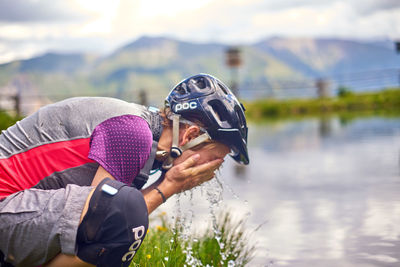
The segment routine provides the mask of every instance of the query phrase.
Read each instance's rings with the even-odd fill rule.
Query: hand
[[[204,163],[205,164],[196,165],[200,157],[199,153],[191,156],[183,162],[171,168],[165,175],[164,181],[159,186],[168,197],[176,193],[182,192],[188,190],[205,182],[211,179],[215,176],[215,171],[220,167],[224,160],[222,159],[217,159]]]
[[[195,152],[191,155],[189,155],[185,159],[182,155],[179,161],[175,161],[176,165],[174,166],[150,186],[142,190],[149,214],[157,208],[162,202],[162,198],[158,192],[153,188],[158,187],[166,198],[168,198],[175,194],[188,190],[202,183],[211,179],[215,176],[215,171],[220,167],[223,162],[223,157],[227,154],[222,150],[218,153],[213,153],[210,158],[210,153],[203,154],[200,159],[200,151]]]

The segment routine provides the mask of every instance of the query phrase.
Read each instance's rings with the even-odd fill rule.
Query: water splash
[[[216,174],[214,179],[207,183],[207,199],[209,202],[209,209],[212,222],[212,226],[214,233],[214,237],[218,244],[221,258],[220,264],[223,265],[227,258],[227,256],[225,253],[225,245],[222,239],[222,234],[218,227],[218,223],[216,213],[216,211],[223,199],[223,185],[219,178],[220,173],[219,170]]]
[[[191,245],[189,244],[183,252],[186,254],[185,265],[183,266],[193,267],[191,266],[201,267],[203,266],[202,262],[193,255],[193,251]]]
[[[236,265],[234,261],[232,260],[228,261],[228,262],[227,266],[230,267],[235,267]]]
[[[225,182],[225,181],[222,177],[222,175],[220,180],[221,186],[222,186],[227,189],[229,193],[233,196],[234,199],[239,200],[240,200],[240,198],[229,184]],[[219,170],[218,172],[218,178],[220,175]]]
[[[189,203],[190,203],[188,212],[187,212],[184,220],[184,225],[182,229],[182,234],[181,239],[183,240],[188,244],[185,250],[184,251],[185,255],[186,253],[185,266],[203,266],[200,260],[196,258],[193,254],[193,250],[190,241],[191,233],[191,229],[195,215],[194,211],[193,194],[193,189],[184,193],[185,196],[189,195]]]
[[[242,259],[236,253],[230,254],[228,246],[224,237],[225,233],[221,232],[221,227],[219,218],[221,205],[223,198],[224,189],[228,188],[228,191],[235,199],[240,200],[240,198],[226,182],[221,179],[219,170],[216,174],[215,178],[207,182],[195,189],[190,190],[177,195],[175,204],[173,208],[175,216],[175,226],[172,230],[174,235],[185,244],[184,252],[186,256],[184,266],[196,266],[203,267],[211,265],[204,265],[199,258],[196,258],[192,245],[200,241],[193,236],[192,228],[195,217],[194,193],[200,193],[201,197],[205,197],[208,203],[207,207],[214,237],[219,247],[220,259],[218,265],[227,266],[243,266]],[[235,260],[228,260],[231,256],[235,257]],[[171,239],[171,246],[173,245],[174,239]],[[250,214],[246,214],[247,218]]]
[[[191,233],[193,221],[195,217],[193,198],[193,190],[189,190],[177,195],[176,199],[176,203],[174,207],[176,216],[175,225],[173,230],[174,236],[177,235],[180,241],[186,244],[185,248],[183,251],[186,255],[185,262],[184,266],[196,266],[203,267],[202,262],[193,255],[193,249],[191,245]],[[186,207],[186,210],[181,203],[189,203],[189,208]],[[171,238],[171,243],[175,242]],[[188,201],[185,200],[188,198]],[[185,199],[182,201],[180,200]]]

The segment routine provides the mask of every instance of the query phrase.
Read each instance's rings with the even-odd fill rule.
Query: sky
[[[346,39],[381,39],[400,40],[400,0],[193,0],[31,0],[0,0],[0,63],[27,58],[47,52],[82,52],[99,54],[106,54],[142,36],[163,36],[191,42],[214,42],[230,44],[244,44],[253,43],[269,37],[277,36],[290,37],[330,37]]]

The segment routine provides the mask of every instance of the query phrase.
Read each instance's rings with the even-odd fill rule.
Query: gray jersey
[[[153,140],[158,140],[162,129],[161,123],[162,119],[157,112],[153,112],[143,106],[112,98],[98,97],[76,97],[43,107],[38,111],[9,128],[0,135],[0,199],[12,193],[35,186],[36,188],[47,189],[64,188],[67,184],[90,185],[98,166],[98,163],[87,159],[87,151],[81,149],[88,149],[89,139],[97,125],[110,118],[125,115],[136,115],[147,121],[153,135]],[[48,150],[48,146],[62,146],[63,155],[49,156],[51,160],[39,160]],[[81,155],[76,164],[76,155]]]

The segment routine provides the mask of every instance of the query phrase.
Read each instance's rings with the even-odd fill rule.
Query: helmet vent
[[[225,87],[219,83],[218,84],[219,88],[223,91],[225,95],[228,95],[228,93]]]
[[[205,78],[199,78],[197,79],[196,80],[196,86],[200,89],[205,89],[207,87],[205,82],[204,79]]]
[[[247,128],[246,121],[243,115],[243,112],[241,112],[239,107],[237,105],[235,108],[235,112],[238,118],[240,127],[239,126],[239,130],[243,136],[247,136]]]
[[[188,89],[187,91],[186,86],[185,84],[182,84],[178,86],[176,90],[177,90],[177,91],[180,95],[184,95],[188,93]]]
[[[209,104],[212,108],[213,112],[216,116],[217,120],[218,118],[220,122],[227,121],[228,121],[229,116],[228,111],[227,111],[225,106],[219,101],[215,99],[210,101],[209,100]]]

